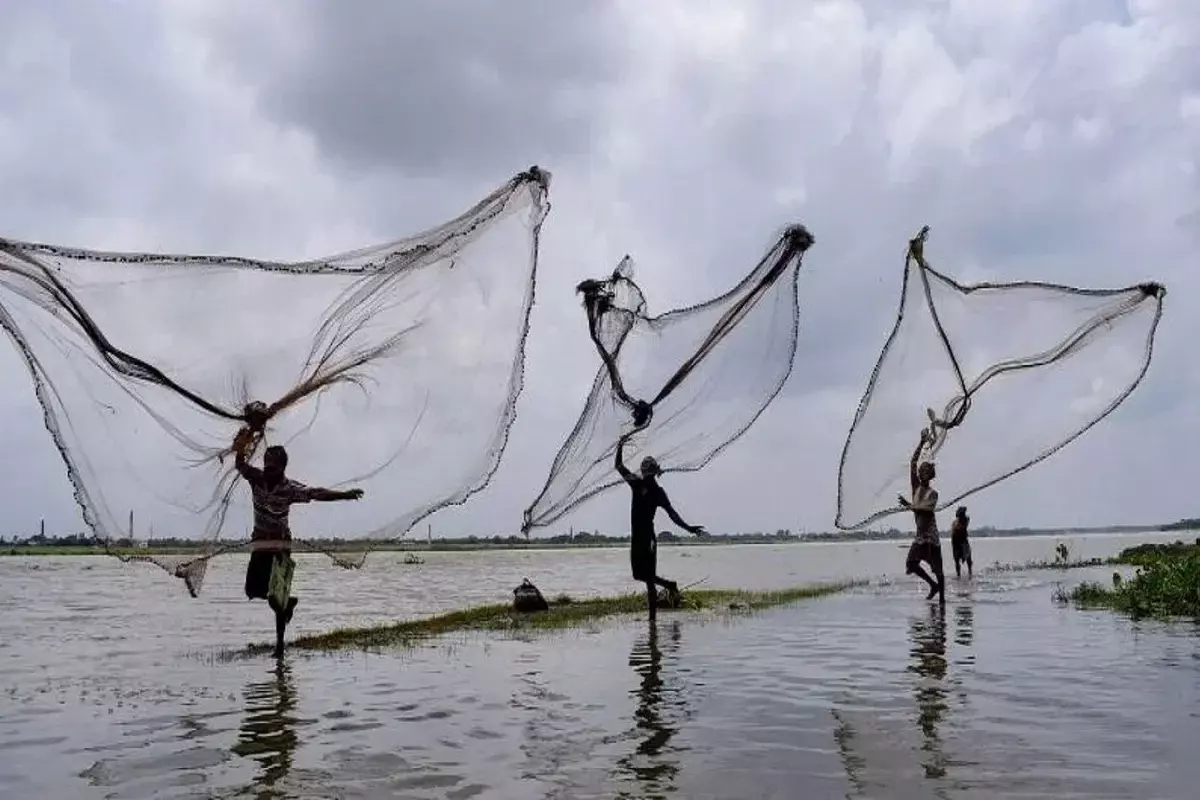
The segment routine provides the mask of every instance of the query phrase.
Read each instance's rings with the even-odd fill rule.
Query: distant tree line
[[[532,539],[519,534],[436,538],[427,543],[423,538],[413,537],[392,540],[304,539],[313,546],[343,549],[349,546],[409,548],[427,546],[434,548],[476,547],[601,546],[618,545],[629,541],[628,534],[611,535],[596,531],[583,530]],[[699,541],[713,543],[769,543],[807,541],[856,541],[908,539],[913,532],[892,527],[886,530],[793,533],[791,529],[778,529],[773,532],[711,533]],[[1166,531],[1200,530],[1200,518],[1189,518],[1166,524],[1139,526],[1114,526],[1083,528],[999,528],[983,526],[970,530],[974,538],[1077,533],[1115,533],[1151,530]],[[107,543],[93,534],[48,535],[39,533],[28,537],[0,536],[0,544],[8,546],[83,548],[101,548]],[[175,538],[152,538],[141,540],[124,537],[107,542],[108,546],[125,549],[138,548],[184,550],[197,548],[202,544],[195,540]],[[661,543],[696,542],[696,537],[665,530],[658,534]],[[236,545],[241,540],[223,540],[223,544]]]

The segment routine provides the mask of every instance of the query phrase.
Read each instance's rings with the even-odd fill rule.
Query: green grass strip
[[[370,627],[337,629],[326,633],[302,636],[288,643],[288,650],[323,652],[355,650],[371,651],[387,648],[408,646],[428,638],[460,632],[501,631],[551,631],[569,629],[602,619],[646,612],[646,596],[644,592],[578,600],[563,596],[550,601],[550,610],[533,613],[517,613],[507,604],[479,606],[429,617]],[[682,609],[659,609],[663,616],[685,612],[714,612],[727,614],[760,610],[833,594],[865,584],[864,580],[795,587],[774,591],[718,590],[691,589],[684,592]],[[226,655],[233,658],[255,656],[272,652],[273,644],[260,643]]]

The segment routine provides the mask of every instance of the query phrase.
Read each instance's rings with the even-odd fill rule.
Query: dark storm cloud
[[[817,238],[801,276],[802,332],[789,390],[748,435],[705,470],[672,484],[695,517],[715,528],[829,527],[838,453],[853,410],[896,312],[906,239],[929,223],[934,266],[961,277],[1040,278],[1078,285],[1120,285],[1157,277],[1172,289],[1151,377],[1114,419],[1038,469],[981,497],[978,518],[1003,523],[1111,521],[1192,513],[1180,483],[1200,439],[1183,399],[1195,392],[1195,229],[1181,223],[1199,210],[1200,8],[1186,0],[1134,3],[822,2],[405,3],[173,1],[156,4],[31,3],[2,11],[5,69],[0,72],[0,206],[7,235],[93,245],[219,251],[278,257],[318,255],[416,231],[454,214],[518,170],[536,162],[554,172],[551,215],[544,230],[540,284],[518,421],[493,491],[434,523],[443,532],[516,524],[578,412],[597,368],[573,286],[580,278],[605,275],[629,252],[654,313],[706,299],[735,285],[787,223],[804,222]],[[614,496],[580,511],[575,526],[623,524],[624,498]],[[74,516],[58,464],[47,454],[45,501]],[[2,375],[13,392],[29,388],[16,363]],[[13,406],[23,426],[41,425],[29,408]],[[1123,465],[1136,464],[1133,487]]]
[[[536,162],[549,166],[564,159],[587,159],[596,142],[605,92],[626,77],[618,25],[609,3],[597,1],[509,3],[491,0],[460,2],[433,0],[383,4],[330,3],[307,0],[288,5],[275,31],[269,23],[245,24],[261,17],[256,9],[241,10],[216,24],[218,51],[244,81],[257,87],[263,110],[277,121],[311,130],[326,157],[365,170],[394,166],[411,175],[450,178],[510,172]]]

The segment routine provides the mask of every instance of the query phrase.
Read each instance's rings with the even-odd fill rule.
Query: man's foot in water
[[[931,584],[931,587],[926,599],[928,600],[932,600],[939,596],[940,588],[937,584]]]
[[[298,603],[298,599],[290,596],[284,616],[285,624],[290,623],[294,613],[295,608]]]
[[[667,600],[669,607],[678,609],[681,605],[682,597],[677,583],[673,581],[668,581],[665,587],[667,591]]]

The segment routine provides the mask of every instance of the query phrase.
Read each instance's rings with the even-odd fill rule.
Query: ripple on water
[[[35,570],[14,570],[0,561],[4,598],[29,591],[0,622],[4,667],[0,698],[0,795],[40,797],[614,797],[780,798],[804,797],[1190,797],[1200,771],[1193,752],[1200,695],[1200,639],[1191,625],[1134,624],[1107,613],[1084,614],[1050,604],[1054,584],[1108,573],[979,573],[974,583],[952,581],[945,610],[922,600],[919,588],[903,576],[841,595],[719,623],[665,613],[653,629],[643,620],[617,622],[562,636],[460,637],[444,644],[382,654],[289,659],[279,670],[265,660],[228,663],[187,654],[264,635],[262,615],[235,601],[237,570],[230,570],[228,594],[152,614],[172,585],[99,560],[89,574],[89,598],[48,595]],[[673,564],[680,575],[752,568],[771,581],[826,568],[836,547],[699,551]],[[619,552],[563,557],[561,570],[610,592],[624,573]],[[311,593],[308,626],[343,622],[332,590]],[[77,591],[66,559],[54,565],[54,593]],[[854,555],[875,570],[874,557],[898,558],[890,551],[855,544]],[[451,585],[473,585],[448,562],[433,567]],[[492,562],[480,580],[494,596],[502,585]],[[106,630],[87,631],[103,613]],[[65,636],[72,625],[90,635]],[[980,541],[977,556],[996,543]]]

